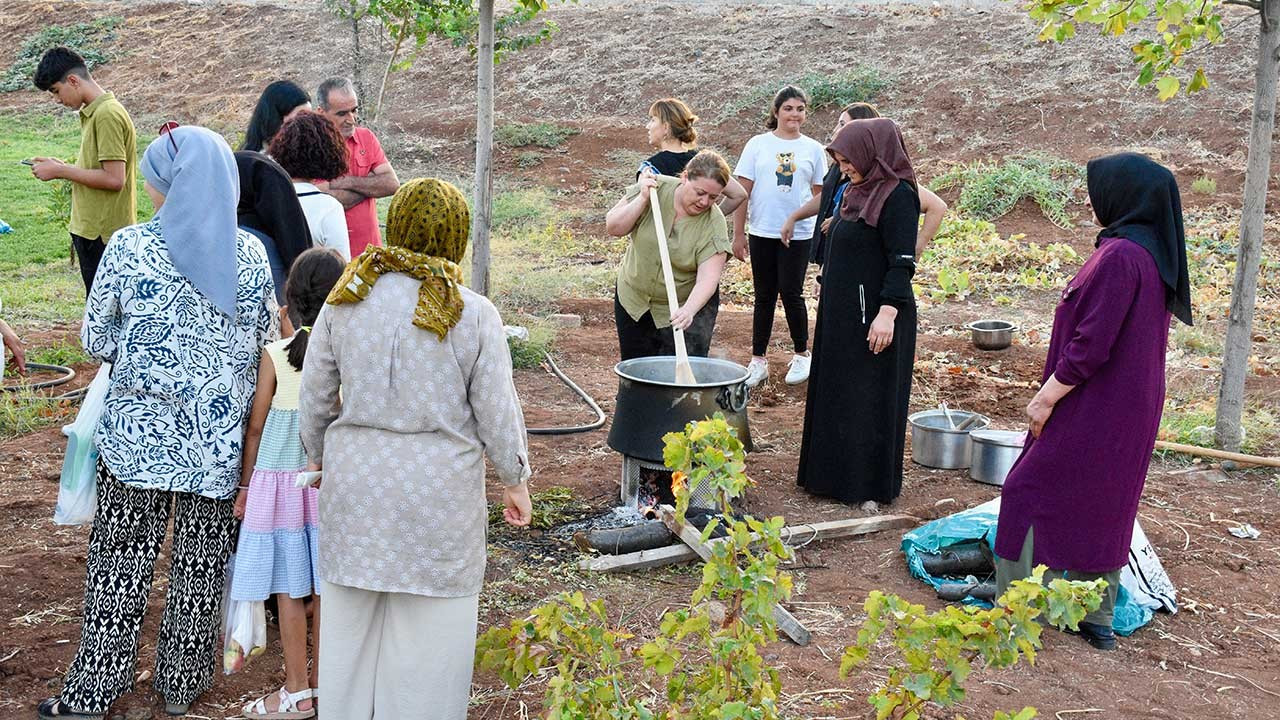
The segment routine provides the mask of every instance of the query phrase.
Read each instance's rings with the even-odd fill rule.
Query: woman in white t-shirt
[[[337,130],[327,118],[311,111],[300,111],[286,121],[270,143],[271,156],[291,175],[314,245],[335,249],[349,262],[351,256],[350,244],[344,209],[338,200],[315,186],[312,181],[328,181],[347,173],[347,149],[345,141]]]
[[[767,347],[770,339],[777,299],[781,297],[795,351],[785,382],[798,385],[809,377],[808,319],[803,292],[805,275],[815,223],[812,218],[797,222],[789,240],[781,232],[789,217],[815,195],[819,195],[827,168],[824,146],[799,131],[806,118],[808,96],[801,88],[788,85],[775,95],[766,124],[769,131],[749,139],[733,173],[749,194],[749,202],[739,207],[734,216],[734,255],[741,260],[750,255],[755,296],[752,338],[752,353],[746,385],[753,388],[768,378]]]

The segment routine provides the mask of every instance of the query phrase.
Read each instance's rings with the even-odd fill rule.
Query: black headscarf
[[[1166,307],[1177,318],[1188,325],[1192,325],[1192,312],[1182,210],[1179,191],[1174,177],[1169,170],[1144,155],[1133,153],[1120,153],[1090,160],[1087,165],[1087,183],[1090,200],[1097,218],[1104,227],[1098,235],[1095,244],[1105,237],[1123,237],[1143,247],[1152,255],[1166,288]]]
[[[312,246],[307,220],[290,177],[279,165],[262,153],[238,150],[235,154],[240,180],[240,196],[237,211],[239,224],[255,229],[272,238],[279,253],[285,274],[297,256]]]

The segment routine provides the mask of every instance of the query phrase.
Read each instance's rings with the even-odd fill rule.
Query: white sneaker
[[[811,356],[796,354],[791,361],[788,372],[785,377],[786,384],[791,385],[797,385],[803,383],[808,379],[810,371]]]
[[[767,360],[753,357],[748,366],[748,374],[745,383],[748,388],[754,388],[760,385],[768,378],[769,372]]]

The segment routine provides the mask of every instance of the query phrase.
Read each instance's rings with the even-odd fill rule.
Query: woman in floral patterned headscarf
[[[464,287],[459,265],[468,240],[469,212],[460,191],[436,179],[417,179],[403,185],[391,201],[385,247],[371,247],[350,263],[315,323],[304,368],[300,404],[302,439],[310,460],[324,471],[319,503],[324,539],[319,552],[319,572],[325,601],[319,657],[325,704],[350,719],[380,716],[454,720],[466,716],[474,649],[479,593],[484,573],[487,514],[484,488],[486,456],[504,485],[505,518],[513,525],[527,525],[531,511],[526,481],[530,474],[524,422],[512,379],[512,368],[501,319],[490,301]]]

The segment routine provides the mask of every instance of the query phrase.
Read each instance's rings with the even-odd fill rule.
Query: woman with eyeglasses
[[[119,230],[107,246],[88,303],[80,339],[89,355],[113,364],[103,412],[96,431],[98,503],[86,557],[87,573],[81,638],[59,694],[39,704],[39,718],[102,718],[120,695],[133,688],[138,644],[157,558],[172,519],[173,534],[167,596],[158,635],[153,684],[172,715],[184,715],[198,696],[211,686],[217,657],[225,570],[235,534],[234,499],[239,481],[245,419],[254,393],[261,347],[277,332],[272,280],[265,252],[259,240],[237,227],[238,173],[232,150],[219,135],[202,127],[166,127],[146,150],[139,165],[157,213],[150,221]]]

